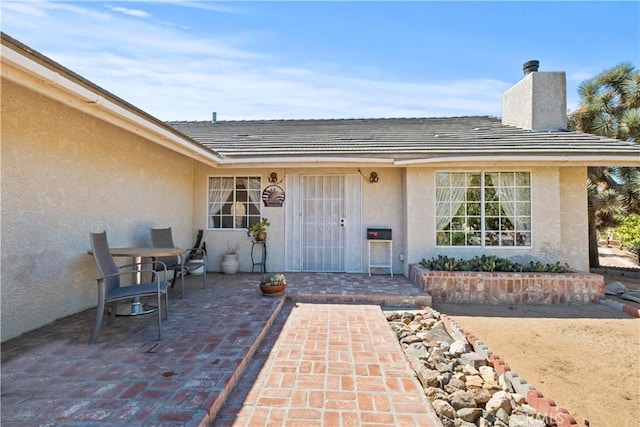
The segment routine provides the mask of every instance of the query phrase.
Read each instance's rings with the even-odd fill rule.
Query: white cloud
[[[122,14],[131,16],[140,17],[147,17],[151,16],[150,14],[142,10],[136,9],[131,9],[122,7],[108,6],[106,6],[110,9],[116,12],[122,13]]]
[[[3,20],[11,23],[9,34],[114,94],[162,120],[208,120],[216,110],[219,120],[310,118],[415,117],[473,115],[500,115],[500,98],[508,83],[484,79],[431,82],[404,82],[392,78],[382,79],[387,73],[361,64],[358,69],[346,69],[340,64],[321,62],[298,64],[283,63],[274,53],[256,50],[252,33],[197,36],[178,23],[156,22],[157,17],[141,10],[118,7],[96,10],[81,3],[29,2],[30,8],[20,7],[17,3],[2,1]],[[214,6],[200,3],[181,3],[190,7]],[[37,31],[26,27],[26,22],[31,23]],[[242,13],[224,9],[225,13]]]
[[[222,4],[218,2],[210,1],[206,0],[202,1],[180,0],[161,0],[166,3],[170,3],[186,7],[204,10],[217,12],[224,13],[243,13],[241,9],[236,7],[229,6],[229,3]]]
[[[40,7],[34,6],[28,2],[17,2],[5,1],[2,5],[3,12],[15,12],[18,14],[27,15],[25,16],[41,17],[45,15],[45,11]]]

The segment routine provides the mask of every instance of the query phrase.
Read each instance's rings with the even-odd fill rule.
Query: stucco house
[[[369,272],[368,228],[391,229],[392,273],[406,275],[409,265],[440,254],[459,257],[490,254],[517,259],[567,263],[575,270],[588,271],[586,166],[640,166],[640,145],[566,131],[566,88],[564,72],[529,72],[503,95],[503,118],[484,117],[231,121],[184,122],[163,122],[2,33],[1,133],[2,141],[1,317],[3,341],[62,317],[96,306],[95,263],[89,255],[89,232],[106,231],[113,246],[149,245],[149,228],[171,226],[177,246],[191,247],[198,229],[204,229],[210,271],[219,271],[220,258],[228,242],[240,244],[241,271],[252,271],[251,242],[245,228],[265,216],[269,221],[267,271]],[[375,247],[372,257],[386,259],[388,247]]]

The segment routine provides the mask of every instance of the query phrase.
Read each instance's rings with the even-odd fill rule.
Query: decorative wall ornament
[[[371,171],[368,176],[360,169],[357,169],[358,173],[359,172],[363,179],[367,180],[370,183],[377,183],[379,180],[379,176],[377,172],[375,171]]]
[[[263,190],[262,197],[263,202],[265,207],[282,207],[285,200],[285,193],[283,189],[277,185],[270,185]]]

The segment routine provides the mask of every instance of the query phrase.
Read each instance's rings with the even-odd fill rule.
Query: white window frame
[[[484,170],[458,171],[442,170],[435,173],[435,243],[436,247],[461,248],[465,247],[477,248],[523,249],[532,247],[532,173],[526,170]],[[489,190],[497,197],[498,214],[494,216],[488,215],[491,201],[486,200]],[[476,188],[479,192],[479,201],[467,199],[469,192]],[[488,186],[486,182],[488,178],[498,181],[498,186]],[[492,220],[497,223],[497,228],[488,229],[487,223]],[[480,181],[477,185],[472,185],[471,180],[479,175]],[[440,179],[449,181],[447,186],[440,186]],[[506,196],[510,200],[503,200]],[[523,182],[518,182],[519,177]]]
[[[260,221],[262,214],[262,176],[241,175],[225,176],[208,176],[207,185],[207,230],[245,230],[250,226]]]

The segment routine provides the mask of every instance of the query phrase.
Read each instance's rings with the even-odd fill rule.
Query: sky
[[[1,31],[162,121],[211,119],[214,111],[218,120],[390,118],[395,117],[437,117],[478,115],[501,116],[501,94],[523,77],[522,64],[530,60],[540,60],[540,71],[566,71],[568,110],[580,104],[577,89],[581,82],[624,61],[640,68],[640,1],[551,2],[481,1],[282,1],[78,1],[1,0]]]

